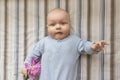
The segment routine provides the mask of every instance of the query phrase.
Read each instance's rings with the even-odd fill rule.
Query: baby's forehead
[[[59,14],[57,13],[61,14],[65,14],[68,15],[68,14],[65,10],[61,9],[55,9],[51,10],[48,14],[48,16],[52,14]]]
[[[69,14],[67,13],[68,12],[63,9],[62,9],[56,8],[58,9],[54,9],[49,12],[47,16],[47,20],[51,18],[51,15],[53,19],[53,15],[55,18],[56,15],[60,16],[64,17],[63,16],[68,18],[70,20]]]

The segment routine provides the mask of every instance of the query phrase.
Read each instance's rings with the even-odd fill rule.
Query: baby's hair
[[[66,12],[68,15],[69,15],[67,11],[61,8],[55,8],[51,10],[48,12],[48,14],[53,11],[57,10]]]
[[[62,11],[66,13],[69,19],[70,22],[70,17],[69,13],[65,10],[61,8],[55,8],[51,10],[50,10],[47,15],[48,18],[48,16],[51,12],[58,11]]]

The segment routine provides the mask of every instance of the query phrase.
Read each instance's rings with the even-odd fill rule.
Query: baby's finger
[[[103,40],[101,42],[102,45],[109,45],[109,43]]]

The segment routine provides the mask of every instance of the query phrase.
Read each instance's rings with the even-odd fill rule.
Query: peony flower
[[[35,60],[34,56],[33,58],[32,56],[30,59],[30,64],[26,63],[25,64],[25,68],[27,69],[28,77],[33,80],[35,80],[35,78],[40,74],[41,68],[41,67],[40,63],[41,65],[40,60]]]

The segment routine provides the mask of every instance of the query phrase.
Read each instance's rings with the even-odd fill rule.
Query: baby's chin
[[[67,38],[68,36],[69,35],[63,36],[65,35],[57,35],[53,37],[53,38],[57,40],[61,40]]]

